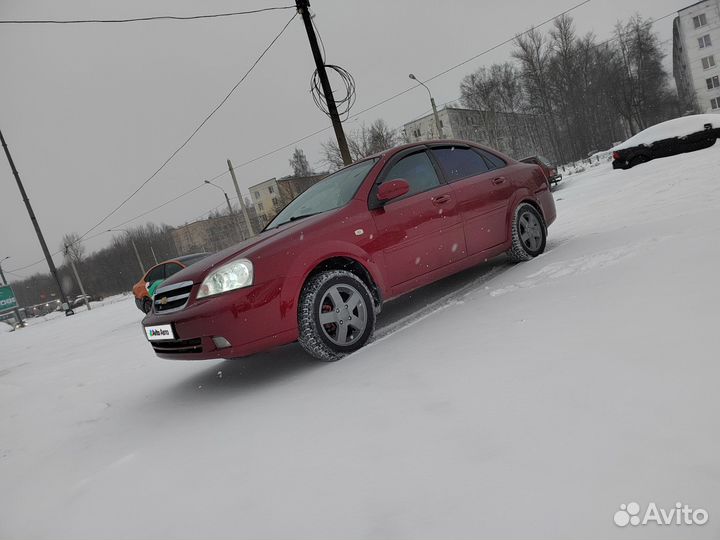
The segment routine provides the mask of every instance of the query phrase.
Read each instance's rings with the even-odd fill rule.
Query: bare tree
[[[314,172],[311,167],[303,150],[296,147],[290,160],[288,160],[293,171],[294,176],[299,177],[304,177],[311,176]]]
[[[83,261],[85,253],[85,246],[81,243],[81,239],[79,234],[73,232],[65,234],[62,239],[61,248],[66,261],[68,264],[71,260],[77,265],[81,264]]]
[[[359,128],[346,133],[350,153],[353,162],[368,156],[388,149],[398,144],[400,138],[395,130],[389,128],[383,119],[376,119],[368,129],[364,124]],[[343,167],[344,163],[338,146],[335,140],[331,139],[322,144],[322,153],[321,162],[329,166],[333,171]]]

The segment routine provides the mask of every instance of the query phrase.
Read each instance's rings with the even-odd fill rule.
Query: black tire
[[[543,253],[546,245],[546,241],[547,229],[543,217],[535,207],[528,203],[521,203],[516,209],[512,224],[511,232],[512,244],[511,248],[507,252],[507,256],[511,262],[520,262],[527,261]]]
[[[367,286],[357,275],[345,270],[329,270],[317,274],[308,281],[301,292],[298,308],[299,343],[308,353],[317,359],[328,362],[335,361],[357,350],[366,344],[373,334],[376,316],[372,296]],[[321,323],[320,316],[334,318],[332,322]],[[339,304],[334,301],[333,297],[343,301]],[[348,308],[346,301],[350,301],[352,309]],[[364,321],[362,328],[357,328]],[[353,302],[359,302],[353,307]]]
[[[146,314],[147,314],[151,311],[152,307],[152,301],[149,297],[145,297],[143,300],[142,307],[142,311]]]

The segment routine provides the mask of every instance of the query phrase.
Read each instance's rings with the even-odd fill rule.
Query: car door
[[[388,282],[393,287],[460,259],[465,256],[465,244],[461,218],[458,212],[456,199],[451,188],[441,180],[441,175],[424,147],[412,149],[395,157],[380,174],[370,198],[369,204],[378,235],[377,241],[383,252]],[[402,197],[381,204],[375,197],[376,190],[383,182],[404,178],[410,185],[410,191]]]
[[[457,145],[438,145],[432,147],[431,151],[451,186],[457,199],[464,226],[467,251],[468,255],[476,254],[503,243],[507,238],[506,216],[509,200],[513,192],[511,179],[502,173],[507,164],[498,156],[469,146]]]

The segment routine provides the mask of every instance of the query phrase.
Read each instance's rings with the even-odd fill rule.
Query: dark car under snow
[[[678,118],[652,126],[632,137],[623,143],[613,148],[613,169],[628,169],[651,160],[704,149],[713,146],[720,135],[720,115],[714,114],[704,114]]]

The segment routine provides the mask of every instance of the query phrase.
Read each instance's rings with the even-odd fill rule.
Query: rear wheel
[[[375,324],[375,311],[371,293],[365,283],[357,275],[345,270],[330,270],[319,273],[311,278],[302,290],[298,308],[299,342],[306,351],[316,358],[325,361],[334,361],[362,347],[371,338]]]
[[[539,255],[544,251],[546,243],[546,227],[543,218],[537,209],[529,203],[521,203],[516,210],[511,230],[512,244],[511,249],[506,253],[512,262],[521,262],[529,260]]]

